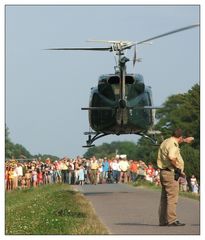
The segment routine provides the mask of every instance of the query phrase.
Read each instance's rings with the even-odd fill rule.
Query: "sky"
[[[87,110],[82,112],[81,107],[88,107],[91,87],[97,86],[98,77],[102,74],[113,73],[115,63],[112,53],[108,52],[58,51],[49,51],[44,49],[62,47],[103,47],[108,45],[85,42],[89,39],[122,40],[139,41],[179,28],[200,22],[200,16],[199,7],[195,5],[127,5],[102,6],[74,5],[7,5],[5,9],[5,42],[6,46],[5,55],[5,121],[10,133],[10,137],[13,142],[21,144],[33,154],[51,154],[59,157],[68,156],[72,158],[85,153],[86,149],[82,147],[88,138],[82,134],[89,129]],[[128,62],[128,71],[143,74],[145,84],[152,87],[154,106],[161,106],[170,95],[185,93],[195,84],[200,82],[200,56],[199,27],[153,41],[152,45],[141,45],[138,49],[138,56],[142,58],[142,62],[136,65],[133,70],[132,64]],[[96,146],[106,142],[129,140],[136,142],[139,138],[135,135],[124,135],[120,136],[112,135],[96,141]],[[134,52],[130,51],[127,56],[132,57]]]

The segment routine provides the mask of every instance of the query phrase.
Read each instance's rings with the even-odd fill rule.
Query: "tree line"
[[[10,128],[6,127],[5,132],[5,159],[35,159],[44,160],[50,157],[51,161],[55,161],[55,160],[59,159],[59,157],[48,154],[40,154],[32,155],[23,145],[16,143],[18,144],[13,143],[11,139],[10,138],[9,133],[10,135],[9,129]]]

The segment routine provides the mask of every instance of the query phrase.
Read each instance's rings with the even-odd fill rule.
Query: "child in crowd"
[[[38,170],[37,175],[37,182],[39,186],[42,185],[43,185],[43,174],[41,170]]]
[[[82,185],[84,184],[85,176],[84,169],[83,165],[80,165],[80,168],[78,174],[79,180],[79,184]]]
[[[191,189],[193,193],[198,193],[198,183],[196,178],[195,175],[192,175],[191,180],[190,178]]]
[[[32,179],[33,187],[37,187],[37,171],[34,169],[32,172]]]
[[[25,177],[21,177],[21,189],[25,189],[26,187],[26,182]]]
[[[31,175],[29,170],[28,169],[25,175],[26,187],[29,188],[30,188],[31,184]]]

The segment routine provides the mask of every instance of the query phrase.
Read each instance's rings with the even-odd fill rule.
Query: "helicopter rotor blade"
[[[109,47],[106,48],[50,48],[45,50],[48,50],[65,51],[80,50],[96,51],[110,51],[113,49]]]
[[[81,108],[81,110],[103,110],[101,111],[108,110],[113,110],[117,108],[111,107],[84,107],[86,108]]]
[[[92,48],[87,47],[61,48],[53,48],[45,49],[45,50],[64,51],[77,51],[75,50],[82,51],[111,51],[109,52],[115,51],[119,51],[119,49],[123,51],[124,50],[129,49],[134,46],[149,42],[152,40],[154,40],[160,38],[176,33],[200,26],[200,24],[194,24],[188,26],[170,31],[166,33],[155,36],[139,42],[125,41],[117,40],[119,41],[105,40],[88,40],[89,42],[93,42],[108,43],[113,45],[110,47],[98,48],[100,47],[90,47]],[[134,61],[136,61],[135,59]]]
[[[120,43],[124,41],[116,40],[102,40],[88,39],[87,42],[91,42],[102,43],[110,43],[108,44]]]
[[[192,25],[191,25],[181,28],[171,31],[170,31],[166,33],[155,36],[151,38],[149,38],[145,40],[138,42],[137,45],[148,42],[152,40],[153,40],[164,37],[168,35],[169,35],[183,31],[193,28],[198,27],[201,25],[199,24],[194,24]]]
[[[164,107],[160,106],[136,106],[132,107],[128,107],[128,109],[161,109]]]

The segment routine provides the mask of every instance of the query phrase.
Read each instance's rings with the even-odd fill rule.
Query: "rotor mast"
[[[119,107],[124,109],[126,107],[125,90],[125,86],[126,70],[126,62],[130,60],[128,58],[124,56],[124,54],[120,49],[119,51],[119,59],[118,63],[120,72],[119,71],[120,77],[119,75],[120,79],[120,92]]]

